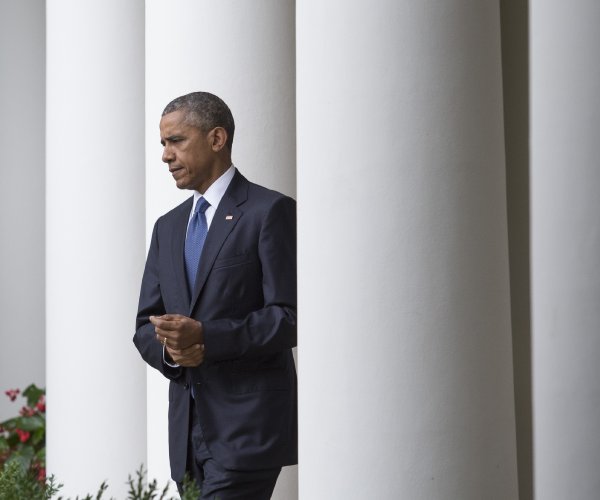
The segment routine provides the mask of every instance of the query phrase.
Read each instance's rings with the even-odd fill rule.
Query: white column
[[[147,208],[146,229],[148,242],[155,220],[191,194],[177,190],[162,159],[158,125],[163,108],[173,98],[194,91],[208,91],[221,97],[231,108],[236,124],[233,152],[233,162],[250,180],[295,197],[295,97],[294,0],[255,0],[251,2],[192,0],[179,0],[171,2],[148,2],[146,12],[146,104]],[[148,370],[148,449],[150,473],[162,483],[169,478],[167,438],[167,384],[165,379],[153,369]],[[276,489],[274,500],[292,500],[297,497],[296,467],[284,468]]]
[[[597,498],[600,490],[600,383],[600,232],[598,224],[600,173],[600,103],[598,91],[600,87],[600,60],[597,55],[600,44],[600,4],[594,0],[565,3],[554,0],[535,0],[530,3],[531,76],[531,218],[532,318],[534,449],[535,498],[546,500]]]
[[[146,459],[145,369],[132,342],[138,293],[144,258],[144,5],[136,0],[99,0],[84,2],[73,0],[55,0],[47,3],[47,295],[48,468],[65,486],[61,492],[65,497],[94,493],[103,480],[108,480],[110,497],[124,498],[127,490],[125,481]]]
[[[376,7],[369,1],[321,0],[297,3],[297,91],[298,137],[300,453],[299,491],[301,499],[395,498],[441,500],[517,499],[515,432],[511,352],[499,14],[497,2],[384,0]]]
[[[0,315],[3,319],[0,355],[0,421],[15,416],[21,407],[4,397],[4,390],[11,388],[24,388],[33,382],[41,387],[45,385],[44,217],[44,199],[45,177],[44,173],[45,109],[45,4],[36,0],[25,0],[20,2],[0,1],[0,111],[0,150],[2,154],[0,192]]]

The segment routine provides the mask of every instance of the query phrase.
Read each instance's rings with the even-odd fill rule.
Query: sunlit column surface
[[[47,3],[47,311],[48,469],[65,485],[61,493],[66,497],[95,493],[103,480],[108,480],[110,496],[125,498],[127,475],[134,472],[146,459],[146,391],[145,370],[132,343],[136,307],[144,256],[144,4],[136,0],[98,0],[83,2],[72,0],[56,0]]]
[[[500,46],[499,8],[495,2],[420,2],[389,0],[381,2],[327,0],[297,3],[297,91],[298,135],[300,454],[299,490],[301,500],[383,498],[445,500],[516,499],[517,487],[509,297]]]
[[[600,487],[598,468],[600,461],[600,334],[600,197],[597,192],[600,185],[600,60],[597,55],[600,44],[600,4],[594,0],[571,2],[533,0],[530,4],[531,78],[531,217],[532,323],[535,498],[540,500],[583,499],[597,498]]]

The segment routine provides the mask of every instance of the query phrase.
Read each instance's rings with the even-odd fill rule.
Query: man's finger
[[[200,351],[204,351],[204,346],[199,344],[195,344],[183,349],[170,348],[167,344],[167,350],[172,357],[174,355],[179,356],[188,356],[196,354]]]
[[[185,318],[186,317],[180,314],[165,314],[157,318],[162,319],[168,321],[177,321]]]
[[[186,356],[188,355],[192,355],[200,351],[204,351],[204,345],[197,344],[193,344],[193,345],[181,350],[182,355]]]
[[[204,358],[204,347],[197,344],[190,347],[182,350],[174,349],[167,347],[167,351],[168,351],[173,361],[182,366],[187,367],[194,367],[199,365],[203,362]],[[182,354],[185,350],[186,354]]]
[[[172,330],[164,329],[160,327],[156,326],[158,327],[155,327],[155,333],[161,337],[165,337],[168,339],[176,339],[180,334],[178,330]]]
[[[155,337],[159,343],[166,347],[177,348],[179,347],[176,339],[172,337],[173,333],[169,332],[160,331],[156,333]]]
[[[151,323],[156,327],[162,329],[160,330],[173,331],[179,329],[181,325],[181,321],[177,318],[167,319],[166,320],[164,316],[160,317],[152,316],[150,318]]]

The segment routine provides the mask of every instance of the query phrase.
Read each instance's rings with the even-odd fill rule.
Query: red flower
[[[26,406],[25,406],[21,408],[20,412],[19,412],[21,416],[28,416],[26,417],[32,416],[35,414],[35,410],[33,408]]]
[[[20,393],[20,390],[18,389],[12,389],[14,390],[9,390],[5,391],[5,394],[9,397],[11,401],[14,401],[19,393]]]
[[[30,437],[30,433],[26,431],[24,431],[20,429],[16,429],[15,431],[18,435],[21,442],[25,443],[29,438]]]
[[[43,395],[41,395],[37,403],[36,402],[36,407],[39,412],[45,412],[46,408],[45,400],[45,396]]]
[[[46,478],[46,471],[44,467],[40,467],[38,471],[37,479],[41,482],[44,482]]]

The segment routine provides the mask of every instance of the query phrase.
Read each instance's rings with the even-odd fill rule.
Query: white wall
[[[10,388],[24,388],[32,383],[45,387],[45,192],[45,3],[34,0],[11,1],[0,0],[0,111],[0,151],[2,151],[0,193],[0,315],[3,319],[0,355],[0,421],[18,414],[22,400],[11,404],[3,393]]]

